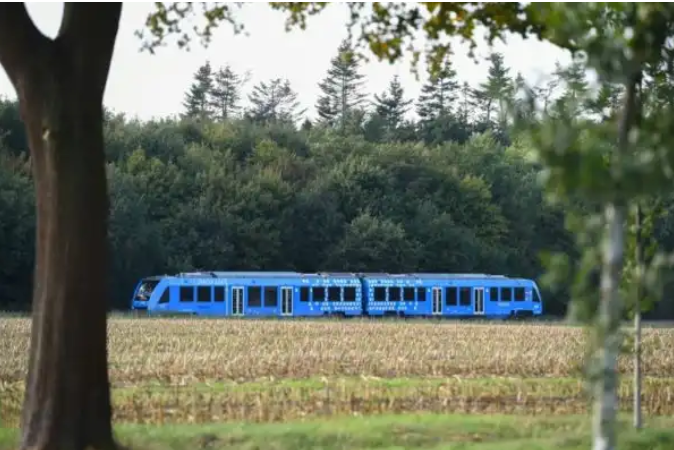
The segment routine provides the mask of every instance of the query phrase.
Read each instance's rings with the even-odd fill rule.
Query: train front
[[[145,311],[147,310],[150,297],[160,280],[160,277],[148,277],[140,280],[137,285],[133,297],[131,307],[132,310],[141,311]]]

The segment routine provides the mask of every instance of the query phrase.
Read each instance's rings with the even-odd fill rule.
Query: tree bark
[[[23,121],[27,131],[36,191],[37,226],[32,335],[22,422],[21,448],[40,450],[74,450],[115,448],[112,434],[109,384],[107,367],[106,290],[108,257],[107,224],[109,210],[104,155],[102,101],[121,11],[121,4],[65,4],[62,25],[55,40],[47,39],[34,26],[22,4],[0,4],[0,60],[17,92]]]
[[[624,201],[619,198],[623,195],[617,190],[618,199],[607,203],[604,209],[607,227],[602,254],[601,296],[599,310],[599,375],[596,385],[593,422],[593,450],[614,450],[616,437],[615,429],[618,406],[617,386],[618,382],[617,364],[621,345],[620,327],[623,310],[623,305],[619,291],[624,255],[625,222],[627,209]],[[629,134],[635,122],[637,105],[635,101],[637,77],[640,71],[636,71],[634,76],[628,78],[623,108],[618,131],[618,140],[612,163],[619,173],[622,169],[622,158],[629,149]]]
[[[619,286],[624,253],[624,236],[625,206],[611,203],[606,206],[605,213],[608,229],[604,244],[603,257],[603,267],[601,279],[601,302],[599,310],[600,329],[599,354],[600,375],[596,386],[593,431],[594,441],[593,450],[615,450],[615,425],[618,406],[617,387],[618,380],[617,367],[617,362],[620,350],[620,340],[619,329],[622,312],[622,304],[619,293]]]
[[[636,241],[635,249],[636,271],[636,283],[634,325],[634,375],[633,414],[633,424],[636,429],[641,429],[642,425],[641,396],[642,379],[641,362],[641,336],[642,332],[641,321],[641,305],[643,274],[643,269],[644,265],[643,256],[642,225],[642,210],[640,204],[637,202],[635,214]]]

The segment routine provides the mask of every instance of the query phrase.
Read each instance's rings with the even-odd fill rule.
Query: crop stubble
[[[576,412],[587,407],[581,379],[559,384],[555,379],[581,376],[585,340],[581,328],[545,325],[335,321],[329,322],[114,318],[109,320],[109,362],[116,418],[121,421],[144,422],[201,422],[215,420],[240,420],[271,421],[319,415],[373,413],[399,411],[542,412],[551,413]],[[0,319],[0,381],[4,406],[0,406],[0,419],[13,423],[18,417],[23,379],[25,375],[30,331],[29,319]],[[643,337],[645,374],[650,377],[644,391],[646,411],[653,413],[674,413],[670,379],[655,379],[674,375],[674,329],[646,329]],[[620,359],[621,373],[632,369],[628,354]],[[282,381],[308,378],[319,380],[319,384],[298,382],[291,384]],[[624,398],[630,394],[628,382],[620,388]],[[409,379],[396,384],[384,381],[395,378]],[[489,378],[500,382],[469,382]]]

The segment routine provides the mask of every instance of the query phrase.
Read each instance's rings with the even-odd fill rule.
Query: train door
[[[474,315],[484,315],[484,288],[473,288],[474,298]]]
[[[232,316],[244,316],[244,296],[243,287],[232,287]]]
[[[432,290],[432,315],[442,315],[442,289],[438,287],[434,287]]]
[[[282,287],[281,292],[281,315],[286,316],[291,316],[293,313],[293,288],[289,287]]]

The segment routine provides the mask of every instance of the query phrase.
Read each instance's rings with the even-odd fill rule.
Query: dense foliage
[[[348,56],[348,45],[342,44],[321,86],[324,94],[317,101],[318,118],[314,123],[304,119],[291,84],[279,78],[259,83],[250,90],[248,107],[242,106],[244,78],[227,66],[216,70],[207,62],[196,72],[193,86],[187,87],[182,118],[142,122],[109,113],[105,125],[107,168],[112,202],[110,230],[114,272],[111,281],[111,306],[127,309],[133,284],[144,275],[194,270],[407,271],[479,272],[538,278],[543,272],[539,253],[553,251],[575,252],[572,235],[565,227],[563,211],[546,203],[539,179],[541,168],[530,161],[533,145],[513,128],[512,110],[505,105],[519,102],[515,92],[522,79],[505,66],[501,55],[493,54],[488,79],[478,86],[460,85],[449,60],[426,82],[419,99],[408,99],[397,78],[381,93],[368,100],[362,92],[358,60]],[[34,254],[34,197],[24,130],[14,101],[0,103],[0,301],[2,308],[29,308]],[[544,102],[557,85],[559,98],[572,97],[587,85],[577,67],[559,68],[550,85],[539,90]],[[568,292],[546,297],[548,313],[565,313]],[[656,227],[659,241],[669,247],[672,226],[663,221]],[[654,315],[669,318],[672,306],[664,303]],[[406,112],[415,108],[419,118],[415,123],[405,119]]]

